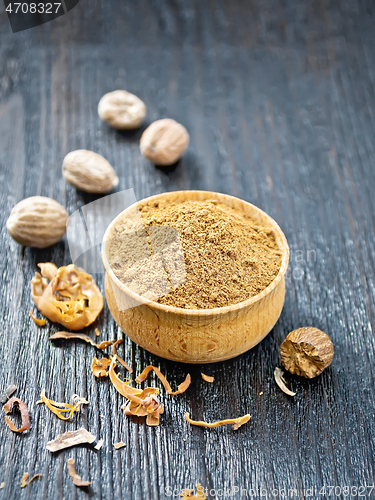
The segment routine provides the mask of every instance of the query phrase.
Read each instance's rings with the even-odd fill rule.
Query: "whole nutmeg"
[[[147,111],[146,107],[143,101],[136,96],[124,90],[117,90],[106,94],[100,99],[98,106],[98,113],[100,118],[110,126],[116,129],[131,129],[138,128],[142,123]]]
[[[25,246],[40,248],[45,248],[58,242],[65,235],[68,215],[63,206],[51,198],[39,196],[33,196],[25,199],[18,203],[12,210],[9,218],[7,222],[7,229],[11,237],[18,243]]]
[[[64,159],[62,168],[65,179],[70,183],[79,189],[91,193],[104,193],[110,190],[119,184],[119,180],[114,170],[108,161],[102,156],[94,152],[82,149],[68,153]]]
[[[169,166],[176,162],[182,155],[187,148],[190,140],[189,135],[185,127],[172,119],[163,119],[153,122],[143,133],[140,140],[140,149],[143,155],[152,161],[155,165],[164,166]]]
[[[309,378],[313,378],[318,375],[331,364],[334,354],[334,348],[330,337],[319,329],[312,327],[306,327],[291,331],[283,342],[280,347],[281,362],[290,373],[295,374]]]

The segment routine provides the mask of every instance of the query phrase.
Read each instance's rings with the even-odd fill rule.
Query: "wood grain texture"
[[[375,312],[375,199],[372,192],[375,181],[375,100],[374,3],[369,0],[270,1],[159,0],[119,1],[80,0],[79,5],[56,21],[13,35],[4,11],[0,6],[0,123],[1,275],[0,390],[13,382],[18,388],[16,395],[30,407],[32,430],[28,435],[15,435],[0,421],[0,471],[0,499],[165,499],[165,488],[192,488],[197,482],[217,492],[209,498],[228,498],[234,487],[265,490],[271,499],[273,489],[297,489],[294,498],[307,499],[306,489],[314,488],[313,498],[330,498],[317,492],[324,485],[357,487],[375,484],[374,320]],[[50,342],[47,335],[58,330],[57,324],[39,328],[28,317],[31,302],[29,284],[38,262],[71,263],[66,239],[44,251],[20,247],[9,238],[5,225],[12,207],[25,196],[51,196],[65,206],[69,214],[99,197],[77,191],[63,180],[60,167],[67,152],[81,148],[93,150],[108,158],[120,179],[118,190],[133,188],[138,199],[165,191],[192,189],[219,191],[245,199],[271,214],[285,233],[291,249],[291,262],[286,278],[286,303],[280,319],[268,337],[252,350],[236,359],[203,367],[178,364],[155,357],[125,339],[118,352],[138,372],[149,363],[159,366],[174,388],[191,372],[193,383],[187,392],[175,398],[162,395],[166,410],[157,429],[122,416],[122,399],[105,380],[93,380],[90,367],[95,351],[90,345]],[[273,381],[273,369],[280,364],[278,347],[289,331],[310,324],[330,334],[335,346],[335,361],[316,381],[287,376],[288,384],[298,393],[293,400],[281,392]],[[139,138],[144,128],[155,119],[170,117],[185,125],[192,139],[188,150],[175,169],[166,172],[156,168],[139,154]],[[97,116],[96,105],[104,93],[121,87],[139,96],[149,108],[143,129],[119,133],[107,127]],[[45,451],[46,442],[60,433],[84,426],[106,442],[98,453],[85,446],[56,454]],[[54,400],[68,401],[75,392],[91,401],[70,423],[61,422],[43,406],[35,404],[43,387]],[[230,427],[211,429],[188,426],[183,417],[187,410],[193,419],[212,421],[251,413],[251,421],[235,432]],[[99,327],[102,339],[122,338],[106,307],[91,331]],[[77,489],[69,479],[66,460],[73,456],[79,475],[93,482],[87,493]],[[22,490],[19,483],[24,472],[43,476]],[[202,381],[200,371],[216,377],[213,385]],[[116,451],[111,444],[123,440],[127,446]],[[96,277],[103,291],[103,276]],[[239,491],[232,498],[247,498]],[[159,385],[152,375],[149,383]]]

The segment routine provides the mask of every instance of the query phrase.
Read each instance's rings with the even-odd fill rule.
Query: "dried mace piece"
[[[214,382],[214,378],[213,376],[209,376],[203,373],[201,373],[202,379],[207,382],[212,383]]]
[[[153,365],[148,365],[143,371],[135,380],[138,383],[142,383],[147,377],[150,371],[153,370],[163,385],[168,395],[174,396],[182,393],[187,390],[191,383],[191,377],[188,373],[185,379],[178,387],[177,391],[173,392],[169,383],[164,376],[157,367],[151,366]]]
[[[92,484],[92,482],[87,481],[83,481],[81,477],[76,471],[74,459],[70,458],[67,460],[69,474],[74,484],[79,487],[86,487]]]
[[[6,388],[4,392],[0,395],[0,402],[1,404],[5,404],[10,398],[12,395],[17,389],[15,385],[10,385],[10,386]]]
[[[81,408],[80,404],[90,404],[87,400],[75,394],[72,396],[73,404],[56,402],[49,399],[45,396],[45,391],[46,390],[42,389],[41,396],[42,400],[37,402],[36,404],[40,404],[44,403],[50,410],[62,420],[66,421],[70,419],[74,412],[79,412]]]
[[[196,486],[196,491],[197,495],[192,495],[193,491],[188,489],[183,490],[181,494],[182,495],[183,495],[181,500],[191,500],[193,499],[206,500],[207,496],[207,493],[204,493],[204,489],[199,482]]]
[[[38,319],[35,315],[34,317],[33,311],[34,310],[30,309],[29,314],[34,323],[38,325],[39,326],[45,326],[46,322],[46,320],[45,318],[41,319]]]
[[[244,416],[232,419],[228,419],[215,422],[211,423],[208,423],[204,421],[196,421],[191,419],[189,413],[185,413],[185,418],[187,422],[193,425],[204,427],[212,428],[217,427],[224,425],[233,424],[233,429],[236,430],[241,426],[249,421],[251,417],[249,414],[244,415]]]
[[[20,486],[22,488],[26,487],[27,486],[33,481],[36,479],[41,479],[42,475],[40,473],[35,475],[31,478],[29,480],[29,474],[25,472],[21,479]]]
[[[108,375],[108,369],[111,363],[111,360],[107,358],[101,358],[99,362],[98,358],[94,357],[92,364],[92,371],[94,376],[98,378],[105,377],[109,376]]]
[[[313,378],[318,375],[331,364],[334,354],[334,348],[330,337],[319,329],[312,327],[304,327],[293,331],[289,334],[280,346],[281,361],[284,366],[290,373],[295,374],[309,378]]]
[[[189,135],[185,127],[172,119],[163,119],[153,122],[143,133],[140,140],[140,147],[141,153],[156,165],[163,166],[168,166],[178,161],[188,146],[189,142]]]
[[[31,428],[29,417],[29,413],[27,405],[19,399],[15,397],[13,397],[5,404],[3,408],[5,413],[6,413],[5,420],[10,429],[14,432],[19,433],[32,429]],[[22,421],[22,426],[17,429],[13,423],[7,415],[12,411],[12,407],[17,407],[21,413]]]
[[[69,340],[74,339],[78,339],[83,340],[88,343],[100,350],[105,349],[110,346],[116,342],[115,340],[103,341],[99,344],[96,344],[88,335],[81,333],[76,333],[61,331],[56,333],[49,337],[49,340],[64,339]]]
[[[114,370],[117,365],[117,356],[116,354],[112,357],[112,361],[109,370],[109,377],[116,390],[122,395],[129,400],[128,406],[121,406],[126,415],[134,415],[140,417],[146,416],[146,425],[153,426],[159,425],[159,417],[164,411],[164,405],[160,403],[157,397],[159,390],[158,388],[150,387],[143,390],[135,388],[130,386],[130,380],[121,381],[120,379]]]
[[[99,439],[99,440],[95,446],[94,445],[94,449],[98,450],[99,451],[102,447],[104,443],[104,439]]]
[[[276,367],[274,371],[274,377],[277,384],[282,391],[286,394],[291,396],[295,396],[297,394],[294,392],[289,390],[284,379],[282,370],[280,368]]]
[[[92,444],[96,440],[96,436],[93,435],[84,428],[80,428],[79,430],[66,432],[57,436],[54,440],[47,442],[46,449],[52,452],[60,451],[59,450],[74,446],[87,443]]]
[[[115,448],[117,450],[127,445],[125,443],[121,441],[121,442],[114,443],[113,445]]]

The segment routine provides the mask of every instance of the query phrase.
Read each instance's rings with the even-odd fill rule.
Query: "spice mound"
[[[108,248],[108,260],[115,274],[127,287],[144,297],[162,304],[187,309],[210,309],[228,306],[242,302],[262,292],[276,277],[281,267],[282,253],[277,243],[273,229],[259,224],[241,211],[230,207],[215,200],[201,201],[170,202],[166,200],[139,203],[138,207],[140,214],[138,222],[134,216],[130,224],[125,218],[119,222]]]

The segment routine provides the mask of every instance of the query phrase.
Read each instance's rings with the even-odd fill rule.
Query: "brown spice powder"
[[[117,228],[109,248],[108,256],[110,265],[119,279],[135,292],[163,304],[186,309],[209,309],[236,304],[256,295],[266,288],[276,277],[280,269],[282,253],[277,244],[272,228],[262,226],[256,223],[244,213],[213,200],[204,201],[190,201],[173,203],[162,200],[158,202],[146,202],[138,205],[141,216],[137,222],[125,222]]]

